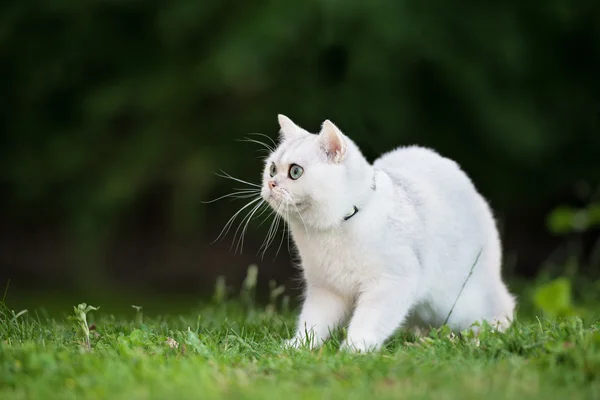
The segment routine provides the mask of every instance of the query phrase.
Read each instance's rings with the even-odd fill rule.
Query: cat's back
[[[452,191],[470,189],[474,189],[472,183],[465,173],[460,168],[457,163],[450,159],[442,156],[433,150],[424,147],[416,146],[407,146],[398,148],[383,155],[374,162],[374,168],[384,170],[395,183],[405,186],[410,186],[411,183],[422,187],[431,185],[441,191]]]
[[[452,160],[442,156],[433,150],[428,148],[417,146],[406,146],[397,148],[384,154],[375,161],[374,167],[380,169],[387,171],[397,171],[399,170],[412,171],[422,174],[435,174],[444,170],[460,170],[457,164]]]
[[[486,231],[494,230],[491,211],[486,201],[480,194],[471,180],[455,161],[440,155],[435,151],[422,147],[410,146],[402,147],[385,154],[374,162],[374,167],[385,172],[391,179],[395,186],[399,198],[405,198],[419,210],[422,217],[428,220],[428,226],[435,226],[436,230],[450,228],[454,231],[458,225],[464,227],[464,231],[469,231],[477,234],[480,228]]]

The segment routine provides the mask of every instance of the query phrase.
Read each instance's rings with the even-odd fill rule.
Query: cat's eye
[[[277,168],[275,164],[273,162],[270,167],[270,176],[273,177],[277,174]]]
[[[296,164],[292,164],[290,167],[289,172],[289,177],[294,180],[296,180],[301,177],[304,171],[302,167]]]

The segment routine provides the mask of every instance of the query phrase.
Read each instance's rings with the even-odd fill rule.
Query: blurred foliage
[[[230,186],[216,181],[212,172],[221,169],[256,182],[260,171],[254,147],[237,145],[235,140],[256,131],[276,136],[276,113],[284,113],[313,132],[328,117],[355,139],[370,159],[397,145],[417,143],[433,147],[461,163],[496,209],[508,212],[524,204],[532,208],[570,189],[575,182],[597,183],[600,176],[598,153],[600,146],[600,14],[596,0],[459,4],[440,1],[254,1],[100,1],[33,0],[24,2],[8,1],[0,4],[0,161],[1,219],[19,225],[60,224],[76,242],[80,253],[92,252],[117,227],[142,227],[148,218],[176,234],[208,229],[216,214],[207,215],[199,202]],[[554,230],[573,225],[562,209],[550,220]],[[597,222],[597,208],[593,208],[586,223]]]
[[[550,317],[563,317],[575,315],[572,303],[571,290],[571,282],[566,278],[559,278],[539,287],[536,291],[534,299],[534,305]]]
[[[583,232],[596,227],[600,226],[600,203],[593,203],[584,208],[578,209],[566,206],[562,206],[555,209],[549,216],[548,221],[548,225],[551,232],[562,235],[577,232]]]

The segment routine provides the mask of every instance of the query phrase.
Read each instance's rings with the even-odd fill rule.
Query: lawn
[[[272,304],[257,305],[247,293],[231,300],[221,298],[205,303],[186,315],[144,316],[145,310],[130,308],[129,315],[116,317],[100,310],[87,312],[87,323],[83,308],[66,310],[73,318],[45,318],[32,311],[20,313],[0,304],[0,399],[188,399],[233,398],[258,399],[334,398],[345,399],[381,398],[490,399],[600,399],[600,322],[594,312],[587,317],[537,318],[532,316],[516,322],[507,333],[499,333],[485,327],[477,340],[468,335],[454,336],[444,329],[434,330],[425,337],[416,337],[406,332],[399,332],[380,353],[368,354],[349,354],[336,351],[342,331],[323,348],[316,351],[282,349],[281,342],[291,334],[295,314],[273,296]]]

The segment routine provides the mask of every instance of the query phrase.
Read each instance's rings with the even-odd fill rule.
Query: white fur
[[[330,122],[326,120],[319,135],[310,134],[285,117],[280,115],[281,142],[265,163],[262,197],[287,220],[300,257],[306,288],[306,296],[295,336],[289,343],[296,346],[305,341],[316,347],[327,339],[331,330],[351,316],[344,349],[363,351],[378,349],[400,326],[438,326],[443,324],[458,297],[448,323],[454,330],[466,330],[476,321],[498,322],[503,329],[512,321],[515,302],[501,278],[501,246],[497,229],[488,204],[456,163],[426,148],[404,147],[385,154],[370,165],[355,144]],[[290,164],[302,165],[305,173],[294,181],[287,175]],[[346,222],[343,218],[353,210],[356,205],[360,211]],[[479,254],[478,259],[460,297],[459,293]],[[271,179],[269,171],[274,161],[278,173]],[[277,184],[272,190],[267,183],[273,179]]]

